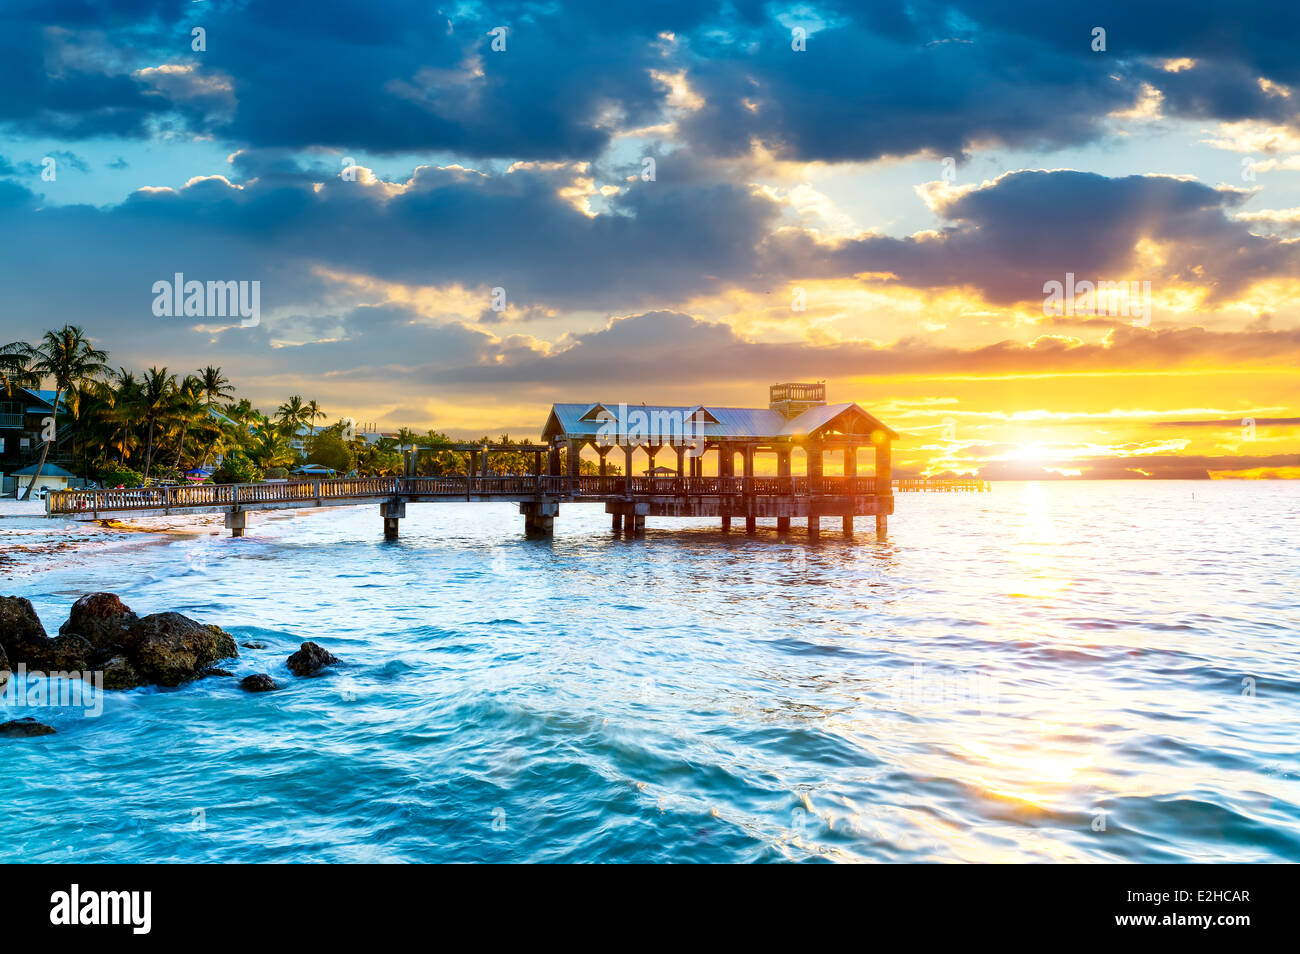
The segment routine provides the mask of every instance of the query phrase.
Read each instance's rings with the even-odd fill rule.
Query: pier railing
[[[459,476],[435,477],[368,477],[239,484],[206,484],[130,489],[50,491],[46,504],[48,514],[178,510],[302,503],[304,507],[335,502],[400,497],[473,498],[548,496],[566,498],[634,496],[725,496],[876,495],[875,477],[821,476],[690,477],[558,476]],[[895,479],[890,489],[901,492],[932,491],[977,491],[989,489],[986,480]]]

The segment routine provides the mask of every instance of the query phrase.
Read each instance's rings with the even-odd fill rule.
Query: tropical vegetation
[[[286,476],[295,467],[316,463],[343,475],[387,476],[403,473],[405,453],[418,446],[413,471],[420,475],[464,475],[468,465],[467,455],[449,448],[453,442],[444,432],[403,429],[368,441],[346,417],[325,425],[329,417],[316,400],[292,394],[268,415],[239,395],[221,367],[209,366],[186,373],[155,366],[142,371],[110,366],[108,353],[94,347],[82,328],[71,325],[44,334],[38,343],[14,342],[0,346],[0,393],[12,396],[16,388],[53,387],[54,439],[40,441],[34,487],[54,448],[61,467],[102,486],[136,486],[201,478],[221,482],[243,483]],[[535,455],[521,447],[520,452],[495,452],[491,459],[493,474],[531,474]],[[475,443],[522,444],[505,435],[479,438]],[[582,460],[581,472],[594,473],[596,465]],[[608,473],[619,472],[611,459]]]

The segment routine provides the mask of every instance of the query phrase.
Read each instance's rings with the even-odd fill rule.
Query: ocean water
[[[140,614],[173,609],[268,645],[228,665],[238,676],[268,671],[285,689],[255,696],[218,677],[176,689],[109,694],[98,717],[74,708],[0,708],[0,720],[31,715],[58,728],[52,737],[0,741],[0,862],[899,861],[1275,862],[1300,860],[1300,482],[998,483],[989,494],[900,494],[887,542],[867,528],[848,540],[827,520],[819,543],[795,533],[722,534],[712,521],[654,520],[644,539],[615,538],[600,506],[562,506],[553,541],[525,540],[516,508],[502,504],[410,505],[398,542],[384,542],[377,506],[260,517],[243,540],[203,534],[100,537],[64,559],[2,568],[4,592],[30,597],[52,634],[82,593],[113,590]],[[346,664],[315,679],[292,678],[284,659],[308,638],[335,652]]]

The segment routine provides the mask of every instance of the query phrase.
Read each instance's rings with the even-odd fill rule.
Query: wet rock
[[[0,689],[2,691],[11,678],[11,673],[7,657],[2,646],[0,646]]]
[[[55,734],[56,730],[29,717],[16,720],[0,723],[0,737],[17,738],[34,737]]]
[[[21,597],[6,596],[0,598],[0,648],[4,649],[11,663],[15,665],[21,662],[28,662],[28,656],[33,653],[41,654],[43,645],[48,639],[46,632],[30,601]]]
[[[93,648],[97,661],[103,661],[118,655],[126,641],[130,630],[138,621],[136,614],[113,593],[95,592],[84,596],[77,600],[71,609],[69,618],[59,630],[60,634],[76,634],[87,640]]]
[[[201,624],[178,613],[168,612],[141,617],[131,628],[125,641],[128,654],[135,668],[147,681],[171,688],[198,677],[201,672],[219,660],[238,656],[238,650],[233,637],[216,626]]]
[[[89,669],[93,650],[88,641],[75,634],[61,635],[52,639],[48,637],[30,601],[20,597],[0,597],[0,646],[12,667],[24,663],[29,671],[50,672],[84,671]]]
[[[92,667],[93,648],[90,643],[79,635],[71,634],[62,635],[49,639],[26,661],[29,670],[37,670],[49,673],[90,671]]]
[[[123,690],[133,689],[146,684],[145,680],[134,667],[126,656],[118,654],[105,662],[102,667],[104,678],[104,689]]]
[[[209,667],[200,673],[200,678],[219,677],[233,677],[233,673],[225,669],[214,667]]]
[[[268,675],[264,674],[255,674],[244,678],[239,684],[241,689],[250,692],[266,692],[279,690],[280,686]]]
[[[239,644],[244,648],[258,650],[267,648],[267,643],[255,641],[250,641]]]
[[[326,667],[340,662],[340,660],[314,642],[308,641],[301,644],[300,650],[288,657],[287,663],[290,670],[297,676],[309,676],[317,673]]]

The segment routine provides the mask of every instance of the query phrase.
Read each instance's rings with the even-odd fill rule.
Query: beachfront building
[[[55,391],[14,387],[11,392],[0,391],[0,474],[3,478],[0,490],[7,494],[13,493],[18,483],[19,472],[30,466],[34,469],[44,447],[44,436],[52,430],[49,424],[54,415]],[[58,436],[47,457],[46,473],[54,465],[71,466],[73,461],[72,446],[73,428],[64,415],[67,407],[60,407]]]

